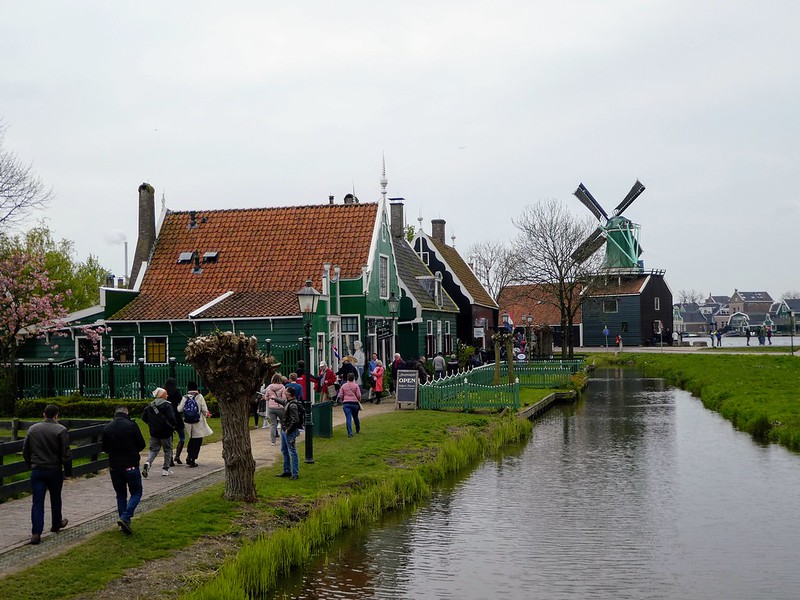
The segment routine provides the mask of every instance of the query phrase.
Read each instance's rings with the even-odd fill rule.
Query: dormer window
[[[177,260],[177,264],[191,264],[195,256],[195,252],[181,252]]]
[[[203,263],[217,263],[219,255],[219,251],[210,251],[204,253],[202,259]]]

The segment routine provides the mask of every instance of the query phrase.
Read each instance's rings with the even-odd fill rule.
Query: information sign
[[[397,377],[396,403],[398,409],[417,409],[418,372],[415,370],[398,370]]]

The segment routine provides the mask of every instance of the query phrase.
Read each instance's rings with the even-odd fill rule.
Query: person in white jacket
[[[178,406],[178,412],[182,413],[185,426],[186,435],[188,439],[186,465],[193,468],[198,466],[196,462],[202,443],[202,439],[212,434],[213,430],[209,426],[206,419],[212,417],[204,398],[198,391],[197,385],[193,380],[187,383],[187,393],[182,399]]]

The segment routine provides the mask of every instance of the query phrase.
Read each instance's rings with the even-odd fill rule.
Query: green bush
[[[131,415],[138,417],[144,410],[150,400],[146,399],[86,399],[77,394],[67,397],[56,397],[50,398],[17,400],[15,414],[19,418],[41,418],[46,406],[52,404],[59,406],[61,418],[88,418],[111,419],[117,407],[122,406],[127,406]],[[219,415],[217,399],[210,395],[205,396],[209,411],[214,415]]]

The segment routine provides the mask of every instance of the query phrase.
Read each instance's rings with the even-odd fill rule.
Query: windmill
[[[585,261],[605,244],[605,257],[602,265],[603,269],[630,269],[638,267],[638,257],[643,252],[638,240],[640,226],[621,215],[646,188],[637,180],[626,196],[616,207],[610,217],[582,183],[578,187],[574,194],[590,211],[599,220],[599,226],[571,255],[576,262],[581,263]]]

